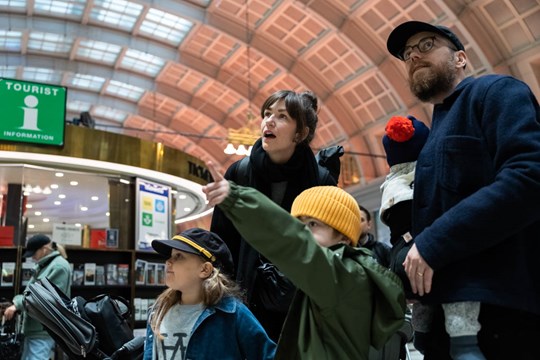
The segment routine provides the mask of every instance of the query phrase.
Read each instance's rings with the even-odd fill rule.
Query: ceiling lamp
[[[252,112],[251,107],[252,92],[251,89],[251,58],[250,53],[251,33],[249,29],[249,13],[248,0],[245,0],[245,19],[246,39],[247,37],[246,45],[247,79],[247,97],[248,101],[247,120],[246,125],[238,129],[228,129],[228,137],[227,135],[228,145],[224,150],[224,154],[244,156],[248,156],[251,154],[252,146],[260,136],[260,130],[255,117]]]
[[[249,156],[251,152],[252,146],[255,142],[260,136],[260,132],[259,128],[255,122],[254,116],[250,113],[248,113],[248,121],[246,125],[238,129],[228,129],[228,146],[224,149],[224,153],[231,155],[235,154],[241,156]]]

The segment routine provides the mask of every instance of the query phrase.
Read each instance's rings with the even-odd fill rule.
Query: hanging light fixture
[[[258,125],[256,122],[256,118],[253,114],[251,109],[252,105],[251,76],[251,33],[249,29],[249,9],[248,4],[249,0],[245,0],[245,13],[246,43],[246,54],[247,76],[247,91],[248,105],[246,125],[238,129],[228,129],[228,137],[227,135],[228,144],[224,151],[225,154],[233,155],[248,156],[251,154],[252,146],[260,136],[260,130]]]

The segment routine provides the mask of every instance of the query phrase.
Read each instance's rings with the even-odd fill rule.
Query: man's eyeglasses
[[[432,36],[430,37],[426,37],[421,39],[417,44],[405,47],[401,53],[400,57],[402,61],[407,61],[410,59],[413,49],[417,48],[420,53],[426,53],[433,49],[435,45],[436,36]],[[447,46],[456,52],[457,49]]]

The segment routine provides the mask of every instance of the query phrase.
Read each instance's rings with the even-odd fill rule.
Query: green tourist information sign
[[[58,146],[62,146],[64,142],[65,120],[66,101],[67,91],[66,87],[17,80],[4,78],[0,78],[0,141],[11,141],[42,144]]]

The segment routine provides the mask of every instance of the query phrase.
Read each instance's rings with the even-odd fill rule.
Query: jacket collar
[[[56,250],[38,260],[37,263],[36,263],[39,268],[43,268],[47,266],[50,262],[60,254],[57,250]]]
[[[328,249],[336,253],[340,254],[341,257],[351,258],[356,256],[360,254],[362,255],[366,255],[371,256],[371,251],[363,247],[354,247],[346,244],[340,243],[328,247]]]
[[[213,307],[216,309],[226,313],[234,313],[236,310],[237,306],[237,302],[235,298],[230,296],[228,297],[224,297]]]

